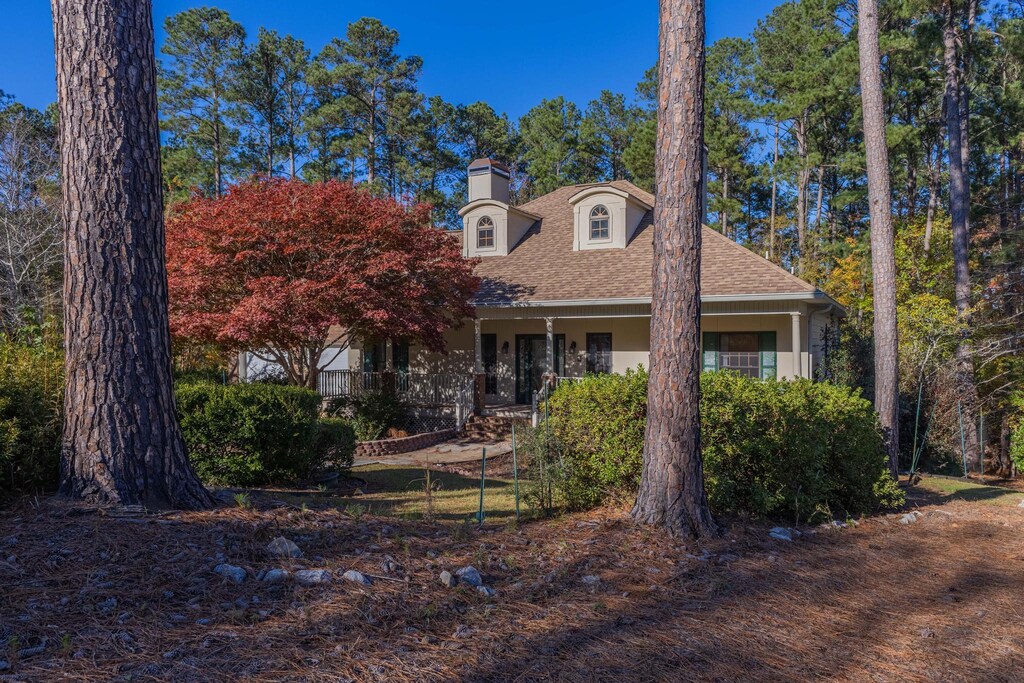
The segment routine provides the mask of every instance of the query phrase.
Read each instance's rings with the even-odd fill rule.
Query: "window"
[[[587,333],[586,337],[587,349],[586,369],[587,373],[610,373],[612,370],[612,337],[611,333]]]
[[[477,242],[478,248],[493,248],[495,245],[495,228],[493,220],[488,216],[482,216],[477,223]]]
[[[598,205],[591,210],[590,217],[590,240],[606,240],[610,238],[610,215],[607,209],[604,205]]]
[[[749,377],[772,378],[776,377],[776,337],[775,332],[741,333],[703,333],[703,367],[704,371],[727,370]]]

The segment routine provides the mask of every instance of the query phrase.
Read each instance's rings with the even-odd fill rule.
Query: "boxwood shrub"
[[[807,380],[783,381],[750,379],[731,373],[713,372],[701,375],[702,438],[706,488],[713,510],[809,521],[829,516],[865,513],[901,503],[903,496],[888,473],[877,419],[870,403],[855,389]],[[595,376],[560,386],[550,399],[550,430],[560,444],[558,465],[564,469],[559,478],[563,503],[571,509],[589,508],[613,496],[634,496],[640,479],[646,412],[647,373],[642,369],[621,375]]]
[[[315,392],[304,388],[259,383],[223,386],[207,383],[177,385],[176,398],[182,432],[194,467],[205,483],[216,485],[249,486],[300,479],[307,476],[327,458],[350,464],[354,441],[352,431],[333,421],[323,426],[319,419],[320,396]]]

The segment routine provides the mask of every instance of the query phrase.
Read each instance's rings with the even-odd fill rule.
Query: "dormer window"
[[[495,244],[495,226],[493,220],[488,216],[482,216],[477,223],[477,247],[482,249],[485,248],[494,248]]]
[[[610,239],[610,215],[608,209],[603,205],[596,205],[590,213],[590,239],[593,241]]]

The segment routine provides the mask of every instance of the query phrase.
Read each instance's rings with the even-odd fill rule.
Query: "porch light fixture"
[[[510,346],[508,341],[504,341],[501,350],[503,355],[507,355],[509,352],[509,346]]]

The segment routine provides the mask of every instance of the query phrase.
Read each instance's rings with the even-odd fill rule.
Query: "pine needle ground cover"
[[[0,511],[0,674],[17,681],[594,681],[733,680],[946,681],[1016,680],[1024,666],[1024,626],[1020,618],[1020,586],[1024,585],[1024,508],[947,499],[926,491],[912,494],[910,502],[921,514],[904,524],[902,513],[875,517],[841,529],[806,527],[790,542],[769,538],[769,525],[728,518],[725,538],[698,546],[682,544],[629,522],[626,509],[607,508],[514,526],[501,519],[478,529],[458,522],[426,522],[333,509],[311,509],[254,495],[248,508],[233,504],[208,512],[119,518],[47,498]],[[308,586],[255,580],[270,568],[331,570],[333,582]],[[439,574],[472,564],[497,593],[488,597],[470,587],[441,585]],[[280,535],[301,547],[302,559],[272,557],[266,545]],[[214,572],[219,563],[230,563],[246,573],[240,584]],[[351,568],[372,579],[368,586],[341,578]]]

